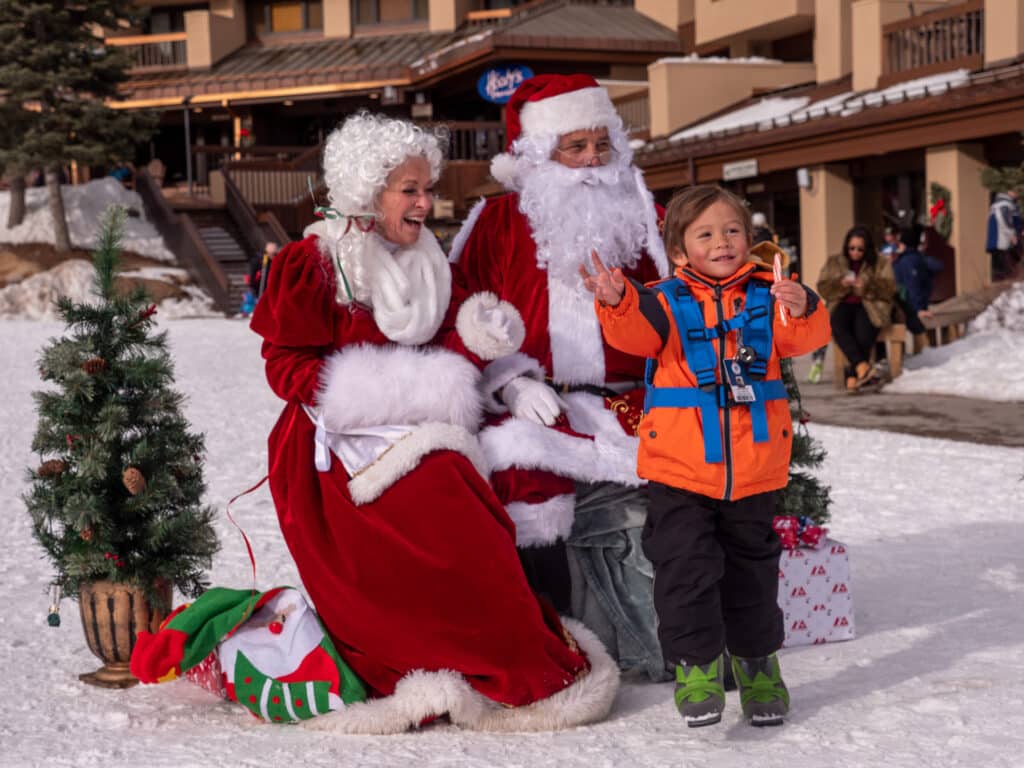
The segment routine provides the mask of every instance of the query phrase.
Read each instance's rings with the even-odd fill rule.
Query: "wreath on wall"
[[[930,186],[930,192],[931,206],[929,210],[931,225],[934,229],[943,239],[948,240],[952,230],[951,193],[949,189],[936,182],[932,182]]]

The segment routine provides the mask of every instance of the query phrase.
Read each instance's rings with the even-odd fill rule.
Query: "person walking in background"
[[[928,255],[917,246],[924,242],[914,229],[905,229],[900,234],[899,248],[893,256],[893,271],[897,286],[895,300],[905,316],[907,327],[914,336],[914,351],[920,351],[929,345],[926,330],[920,319],[921,315],[927,313],[935,275],[944,268],[940,260]]]
[[[240,313],[243,318],[251,315],[256,304],[265,289],[271,263],[278,250],[278,246],[274,241],[269,241],[265,244],[262,254],[249,260],[249,270],[245,279],[247,287],[243,297]]]
[[[900,236],[896,228],[888,224],[884,229],[883,240],[883,244],[879,250],[881,255],[892,258],[896,254],[900,247]]]
[[[896,285],[890,260],[879,257],[869,230],[862,226],[854,226],[845,235],[842,253],[830,256],[822,270],[817,286],[819,294],[828,304],[833,337],[849,362],[845,373],[847,392],[856,393],[866,385],[880,383],[877,368],[870,363],[871,353],[881,329],[890,325]]]
[[[765,241],[775,242],[776,238],[775,234],[769,226],[765,214],[761,212],[755,212],[751,214],[752,234],[752,245]]]
[[[994,280],[1006,279],[1014,275],[1020,263],[1020,240],[1022,225],[1018,191],[1014,188],[1003,192],[997,193],[990,207],[988,216],[986,249],[991,255],[992,276]]]
[[[598,316],[606,341],[624,352],[648,358],[645,406],[636,473],[647,480],[648,515],[642,545],[655,570],[654,593],[663,655],[676,665],[675,703],[688,727],[718,723],[725,705],[723,651],[729,651],[745,718],[753,725],[780,725],[789,709],[789,697],[776,654],[784,639],[783,617],[777,599],[781,544],[772,527],[776,509],[776,492],[787,485],[792,441],[792,426],[780,359],[807,353],[829,341],[829,318],[816,293],[794,280],[778,280],[748,258],[752,235],[748,210],[739,198],[715,185],[684,188],[668,205],[665,224],[666,250],[676,267],[674,278],[644,287],[626,278],[620,268],[609,271],[594,252],[595,276],[580,267],[587,289],[595,294]]]

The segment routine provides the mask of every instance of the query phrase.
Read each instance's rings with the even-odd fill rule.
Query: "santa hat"
[[[588,74],[563,75],[547,74],[533,77],[520,84],[506,105],[506,132],[508,149],[520,137],[534,137],[544,135],[560,135],[574,131],[601,127],[616,128],[622,123],[606,91]]]

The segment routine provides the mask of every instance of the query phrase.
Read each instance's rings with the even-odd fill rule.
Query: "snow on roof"
[[[848,116],[859,112],[866,107],[876,107],[929,96],[939,95],[970,83],[970,71],[965,68],[902,82],[883,89],[865,92],[846,92],[811,103],[809,97],[766,97],[715,118],[693,125],[670,136],[668,142],[689,141],[750,130],[764,131],[830,116]]]
[[[807,105],[811,99],[804,97],[784,98],[780,97],[770,97],[691,127],[670,136],[670,141],[684,141],[690,139],[705,138],[713,134],[720,134],[761,124],[786,115]]]
[[[683,57],[665,57],[657,60],[655,63],[713,63],[736,64],[773,64],[771,65],[786,63],[781,60],[757,56],[745,57],[726,57],[716,56],[702,57],[694,53]]]

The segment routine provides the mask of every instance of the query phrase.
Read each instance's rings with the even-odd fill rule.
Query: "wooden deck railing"
[[[185,32],[163,34],[122,36],[106,38],[107,45],[125,48],[126,52],[132,60],[132,68],[136,71],[147,71],[181,69],[187,67],[187,41]]]
[[[878,85],[884,87],[893,83],[959,68],[976,69],[984,64],[984,0],[970,0],[965,2],[888,24],[883,27],[883,74]]]
[[[210,294],[216,306],[223,311],[232,311],[236,308],[231,306],[228,278],[222,267],[209,252],[191,220],[186,216],[180,216],[171,209],[157,184],[144,168],[135,174],[135,189],[142,199],[148,215],[168,247],[183,263],[185,267]]]

